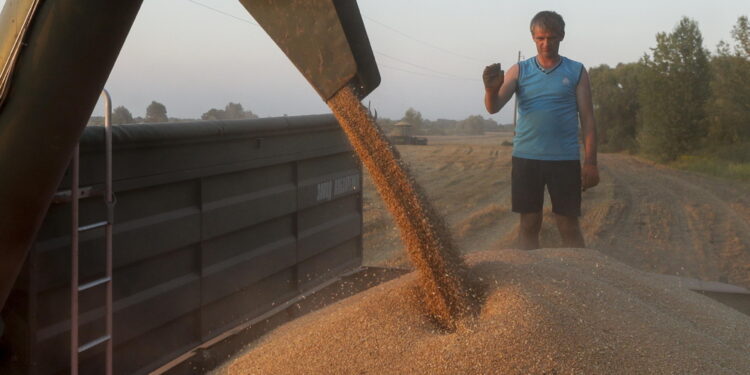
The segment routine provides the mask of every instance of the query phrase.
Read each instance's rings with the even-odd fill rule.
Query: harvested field
[[[583,215],[581,222],[587,245],[628,265],[646,271],[697,278],[708,281],[720,281],[750,288],[750,189],[731,181],[726,181],[660,166],[629,155],[615,154],[601,154],[599,158],[601,177],[600,185],[583,193]],[[453,232],[459,249],[463,252],[513,247],[517,231],[518,217],[510,211],[510,177],[511,147],[501,146],[502,141],[510,139],[511,133],[492,133],[484,136],[431,136],[427,146],[397,146],[403,160],[407,162],[416,180],[423,186],[430,201],[443,217]],[[372,265],[410,267],[392,223],[366,177],[364,206],[365,212],[364,236],[365,263]],[[542,247],[560,247],[560,241],[547,201],[541,239]]]
[[[477,316],[465,318],[455,333],[441,333],[421,314],[413,293],[416,285],[416,275],[409,274],[289,323],[260,340],[243,356],[228,365],[222,372],[232,374],[542,374],[693,373],[697,374],[750,373],[750,318],[713,300],[682,288],[672,281],[636,270],[594,250],[574,249],[545,249],[528,252],[513,250],[486,251],[469,255],[468,262],[475,276],[481,278],[486,286],[486,298]]]

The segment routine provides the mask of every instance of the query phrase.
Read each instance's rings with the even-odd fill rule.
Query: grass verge
[[[669,164],[673,167],[733,180],[741,182],[745,184],[750,184],[750,162],[742,162],[723,159],[712,156],[702,156],[686,155],[679,158],[674,162]]]

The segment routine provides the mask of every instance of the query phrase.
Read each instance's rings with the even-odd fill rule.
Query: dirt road
[[[584,193],[582,226],[588,246],[642,270],[723,282],[750,287],[750,190],[738,184],[660,166],[631,156],[618,154],[601,154],[600,161],[602,181],[599,186]],[[507,132],[482,136],[452,136],[430,137],[428,146],[399,146],[402,157],[409,165],[413,175],[451,226],[455,239],[462,251],[470,252],[493,248],[513,247],[517,231],[517,216],[510,211],[510,177],[511,147],[500,144],[511,137]],[[365,217],[365,264],[409,267],[396,228],[370,183],[366,178],[364,203]],[[541,240],[543,247],[558,247],[560,243],[547,200]]]

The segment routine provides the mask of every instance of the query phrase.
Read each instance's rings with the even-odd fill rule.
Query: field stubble
[[[726,282],[750,288],[750,191],[740,184],[661,166],[632,156],[619,154],[600,154],[601,185],[583,193],[583,213],[581,225],[588,246],[631,266],[645,271],[698,278],[704,280]],[[518,216],[510,211],[511,147],[501,146],[502,141],[511,139],[511,133],[489,133],[483,136],[431,136],[427,146],[398,145],[402,158],[409,166],[414,177],[426,191],[428,198],[446,221],[460,250],[465,253],[483,250],[514,247],[518,229]],[[366,176],[364,190],[364,247],[366,264],[406,268],[410,267],[392,221]],[[541,238],[542,247],[561,247],[547,196]]]

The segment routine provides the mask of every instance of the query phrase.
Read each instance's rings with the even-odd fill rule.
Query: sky
[[[590,67],[636,61],[655,46],[655,33],[671,31],[683,15],[696,20],[703,34],[705,47],[713,51],[720,40],[731,40],[730,31],[739,16],[750,15],[750,1],[744,0],[648,0],[611,1],[601,0],[554,1],[424,0],[358,0],[359,6],[382,78],[380,86],[362,101],[378,111],[380,117],[399,119],[410,106],[429,119],[445,118],[459,120],[478,113],[504,124],[512,121],[512,104],[491,117],[484,109],[481,76],[484,66],[499,61],[505,69],[516,62],[519,51],[526,58],[536,55],[528,28],[529,21],[539,10],[556,10],[566,20],[566,35],[559,52]],[[228,102],[237,102],[261,116],[299,115],[330,112],[320,97],[237,0],[145,0],[106,85],[115,106],[124,105],[136,116],[142,116],[152,99],[165,104],[169,117],[196,118],[211,108],[223,108]],[[101,104],[93,112],[101,115]]]

